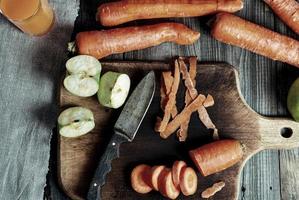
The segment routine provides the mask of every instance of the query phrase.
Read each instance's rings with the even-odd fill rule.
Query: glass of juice
[[[51,6],[49,5],[48,0],[0,0],[0,12],[9,20],[24,32],[34,36],[40,36],[45,34],[49,32],[54,23],[55,19],[53,10]]]

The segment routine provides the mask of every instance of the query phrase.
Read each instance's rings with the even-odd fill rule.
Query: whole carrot
[[[198,169],[203,176],[207,176],[219,172],[228,168],[240,161],[243,156],[243,152],[242,147],[239,141],[231,139],[221,140],[208,144],[207,144],[189,152],[191,158]]]
[[[212,28],[212,36],[216,39],[222,42],[233,45],[243,48],[272,59],[282,61],[294,66],[299,67],[299,43],[298,41],[265,28],[256,24],[252,23],[234,15],[226,13],[218,13]]]
[[[282,21],[288,25],[292,30],[298,34],[299,34],[299,5],[298,1],[294,0],[264,0],[264,2],[268,4],[276,14],[280,17]]]
[[[113,26],[117,25],[131,21],[143,19],[163,18],[178,17],[190,17],[201,16],[223,11],[224,12],[235,12],[241,10],[243,7],[243,0],[122,0],[124,1],[111,2],[103,4],[98,8],[97,16],[97,20],[100,21],[102,25],[107,26]]]
[[[76,46],[79,54],[90,55],[95,57],[99,59],[112,54],[122,53],[135,50],[138,50],[158,45],[164,42],[174,42],[181,45],[186,45],[194,43],[201,35],[197,32],[192,30],[182,24],[176,23],[161,23],[161,24],[142,26],[130,27],[113,29],[109,30],[95,31],[82,32],[77,34],[76,39]]]

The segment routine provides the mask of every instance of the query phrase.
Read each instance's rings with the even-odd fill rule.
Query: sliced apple
[[[81,107],[72,107],[65,110],[59,115],[58,119],[59,131],[60,135],[65,136],[63,137],[68,137],[72,138],[81,136],[88,133],[89,132],[95,127],[94,117],[93,113],[89,109]]]
[[[98,99],[101,104],[106,107],[117,109],[123,105],[128,95],[130,88],[130,83],[131,85],[130,79],[128,75],[114,72],[107,72],[101,77],[99,89],[98,94]]]
[[[101,70],[102,68],[100,62],[95,58],[91,56],[85,55],[80,55],[72,58],[68,60],[66,64],[67,72],[66,78],[64,80],[64,85],[67,90],[71,93],[77,96],[84,97],[88,97],[92,96],[97,93],[97,92],[99,88],[99,82]]]

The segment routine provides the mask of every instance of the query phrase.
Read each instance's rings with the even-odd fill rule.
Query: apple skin
[[[292,85],[289,91],[287,99],[287,105],[288,109],[292,116],[295,120],[295,121],[299,122],[299,77]]]
[[[128,75],[115,72],[107,72],[101,77],[99,86],[99,90],[97,94],[98,96],[98,100],[100,104],[106,107],[111,108],[117,109],[123,105],[128,95],[130,88],[130,79]]]

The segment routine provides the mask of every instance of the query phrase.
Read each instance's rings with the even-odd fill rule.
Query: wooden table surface
[[[204,18],[155,20],[129,23],[132,25],[154,23],[164,21],[174,21],[181,22],[192,28],[201,32],[201,37],[199,41],[193,45],[189,46],[180,46],[170,43],[140,51],[136,51],[110,57],[107,59],[130,60],[165,60],[178,55],[182,56],[197,55],[200,61],[224,61],[236,67],[240,74],[241,91],[247,102],[254,110],[263,115],[270,116],[285,116],[289,117],[286,107],[286,101],[287,93],[291,83],[299,76],[299,70],[286,64],[275,62],[261,56],[256,55],[245,50],[220,43],[211,38],[209,31],[209,27],[205,24],[211,17],[202,17]],[[294,200],[299,199],[299,152],[297,148],[293,150],[265,151],[253,157],[244,168],[240,185],[241,189],[239,199],[266,200]],[[297,39],[299,39],[299,37],[283,24],[261,0],[245,0],[246,2],[243,10],[236,14],[242,17],[281,33]],[[101,29],[102,27],[96,24],[94,18],[96,6],[104,1],[88,0],[81,0],[80,11],[75,26],[75,32],[86,30]],[[56,183],[56,166],[55,138],[52,143],[51,168],[48,182],[49,186],[46,189],[46,196],[52,199],[68,199],[61,192]]]

